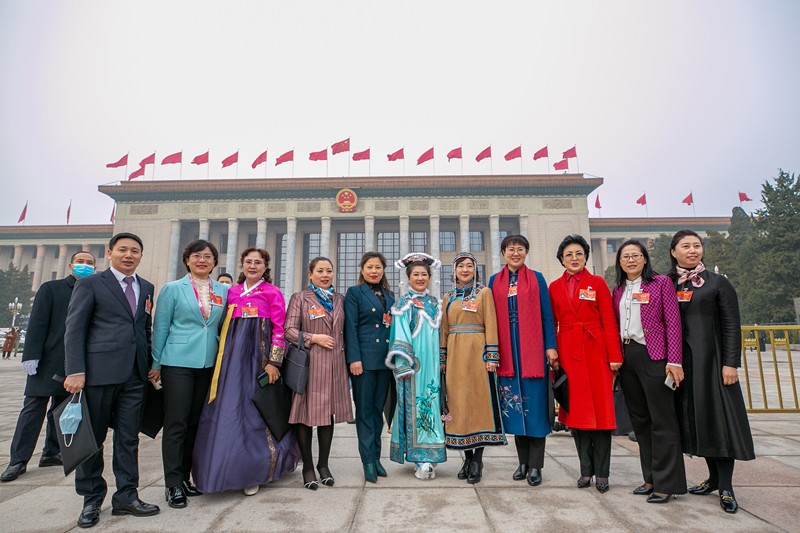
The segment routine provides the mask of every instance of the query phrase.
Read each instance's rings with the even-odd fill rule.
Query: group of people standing
[[[651,268],[646,246],[629,240],[618,249],[613,294],[602,278],[585,271],[590,247],[581,235],[566,236],[555,255],[566,271],[548,287],[542,274],[525,266],[530,247],[524,235],[507,235],[500,245],[506,265],[483,284],[475,255],[461,252],[453,261],[453,289],[440,300],[430,292],[432,271],[440,262],[426,253],[410,253],[394,265],[406,271],[408,290],[396,296],[386,282],[386,259],[377,251],[363,254],[358,282],[343,295],[335,290],[333,262],[322,256],[309,262],[307,288],[291,296],[287,309],[282,293],[271,282],[268,252],[250,247],[240,254],[241,275],[232,287],[211,278],[220,256],[209,240],[191,241],[182,254],[188,275],[163,287],[153,307],[153,286],[135,274],[144,247],[136,234],[117,234],[109,244],[110,270],[75,283],[65,322],[65,391],[85,394],[98,444],[114,426],[114,470],[117,481],[112,514],[152,515],[160,509],[138,499],[138,429],[147,380],[164,390],[164,420],[162,447],[167,504],[174,508],[187,507],[188,498],[207,492],[242,489],[247,496],[295,469],[302,459],[303,486],[310,490],[336,483],[329,462],[335,423],[352,422],[351,385],[359,450],[366,482],[374,483],[388,474],[380,459],[384,406],[390,389],[396,389],[389,456],[396,463],[412,462],[417,479],[432,479],[448,448],[465,452],[458,478],[474,484],[482,480],[484,447],[508,444],[506,434],[514,435],[519,465],[511,477],[537,487],[542,481],[546,440],[554,421],[552,371],[563,369],[569,379],[568,399],[559,407],[558,420],[572,431],[580,463],[579,489],[594,485],[601,494],[609,490],[611,432],[616,426],[612,388],[615,379],[620,379],[639,445],[644,483],[633,492],[646,496],[649,503],[664,503],[687,491],[682,452],[707,458],[709,478],[688,492],[706,495],[718,489],[724,511],[737,512],[732,482],[734,460],[754,459],[752,439],[738,382],[740,343],[737,296],[727,279],[704,270],[702,240],[688,229],[674,235],[670,276],[658,276]],[[293,395],[289,419],[293,429],[277,440],[251,400],[264,376],[271,384],[279,381],[288,344],[302,345],[310,352],[306,392]],[[95,526],[106,491],[101,453],[78,468],[75,487],[85,500],[78,526]],[[24,472],[33,448],[14,459],[15,435],[7,482]],[[46,399],[27,409],[39,413],[37,435],[46,409]],[[316,465],[312,451],[313,427],[319,444]]]

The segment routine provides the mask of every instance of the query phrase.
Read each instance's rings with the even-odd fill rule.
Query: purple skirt
[[[267,350],[270,346],[270,324],[267,318],[232,319],[228,331],[218,382],[217,395],[213,403],[204,405],[199,423],[196,442],[194,447],[192,476],[197,487],[203,492],[212,493],[228,490],[238,490],[271,482],[296,469],[300,456],[294,432],[289,430],[280,442],[274,438],[251,400],[257,389],[257,376],[264,372],[261,366],[262,334]]]

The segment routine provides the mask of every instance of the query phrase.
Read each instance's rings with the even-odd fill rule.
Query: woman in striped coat
[[[334,486],[334,479],[328,466],[328,462],[333,436],[333,424],[353,420],[344,347],[344,297],[334,291],[333,282],[334,273],[331,261],[323,257],[316,257],[309,263],[309,288],[292,295],[287,312],[284,335],[289,342],[297,344],[301,328],[305,347],[310,349],[309,379],[304,395],[294,394],[289,422],[295,426],[303,462],[303,479],[305,488],[316,491],[318,484],[314,470],[311,446],[313,426],[317,426],[317,433],[319,444],[319,456],[317,467],[322,485]]]

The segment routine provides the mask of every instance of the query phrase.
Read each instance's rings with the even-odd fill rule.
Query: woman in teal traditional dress
[[[441,320],[441,302],[428,291],[432,266],[438,268],[439,262],[426,254],[414,253],[406,256],[397,263],[398,268],[405,268],[409,281],[409,292],[398,299],[391,311],[393,316],[390,337],[390,347],[386,362],[397,378],[397,407],[393,418],[390,457],[392,461],[402,464],[407,460],[416,464],[415,475],[418,479],[431,479],[435,478],[434,465],[446,461],[445,440],[440,400],[439,327]]]

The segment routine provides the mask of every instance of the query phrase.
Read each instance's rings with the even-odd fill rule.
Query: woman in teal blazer
[[[203,240],[195,240],[187,245],[183,253],[183,261],[189,272],[186,276],[163,286],[158,296],[153,324],[152,347],[152,369],[147,377],[158,387],[159,381],[164,387],[164,424],[162,440],[162,451],[167,503],[174,508],[187,507],[187,497],[201,494],[190,480],[192,465],[192,454],[201,410],[207,397],[219,344],[219,329],[225,314],[228,287],[212,280],[209,275],[218,262],[219,253],[213,243]]]
[[[345,345],[346,359],[349,365],[356,412],[356,427],[358,439],[358,446],[366,480],[375,484],[378,476],[386,477],[386,471],[380,462],[381,442],[383,423],[382,415],[389,388],[393,383],[392,371],[386,366],[385,361],[389,345],[389,335],[392,315],[390,311],[394,303],[394,294],[389,290],[384,271],[387,262],[381,253],[367,251],[362,258],[358,283],[347,291],[345,299]]]

